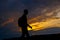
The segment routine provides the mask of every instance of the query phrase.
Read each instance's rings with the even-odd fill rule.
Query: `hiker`
[[[24,14],[22,15],[23,16],[18,19],[18,24],[20,28],[21,26],[22,32],[22,36],[20,37],[24,37],[26,35],[28,37],[29,37],[28,28],[27,30],[28,25],[32,30],[32,28],[27,22],[27,18],[28,10],[26,9],[24,9]]]

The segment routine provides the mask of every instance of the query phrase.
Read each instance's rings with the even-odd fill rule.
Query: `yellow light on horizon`
[[[60,21],[59,23],[60,19],[49,19],[44,22],[37,22],[30,24],[32,27],[32,29],[30,29],[28,26],[28,30],[33,30],[33,31],[42,30],[47,28],[56,27],[54,26],[59,27],[60,27],[60,23],[59,25]]]

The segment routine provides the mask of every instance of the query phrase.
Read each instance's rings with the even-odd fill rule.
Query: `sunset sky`
[[[38,31],[40,31],[44,30],[50,28],[56,28],[54,27],[59,28],[60,28],[60,0],[0,0],[0,39],[4,38],[8,38],[21,36],[21,31],[20,27],[18,27],[17,21],[18,23],[18,18],[22,16],[23,14],[23,10],[27,8],[29,12],[28,17],[27,15],[28,23],[28,24],[32,26],[32,28],[31,30],[28,26],[28,30],[31,32],[31,36],[33,33],[33,36],[36,31],[36,34],[34,35],[40,35],[42,34],[40,32],[38,34]],[[51,31],[53,32],[49,32],[52,33],[55,31]],[[43,35],[45,31],[42,33]],[[60,31],[57,32],[59,33],[60,33]],[[46,32],[45,34],[47,34]],[[13,35],[13,36],[12,37],[12,35]],[[56,32],[55,32],[55,33],[56,33]]]

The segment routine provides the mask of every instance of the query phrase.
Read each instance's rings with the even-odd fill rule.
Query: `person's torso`
[[[18,24],[20,27],[24,27],[27,26],[27,17],[26,16],[22,16],[20,19],[19,17]]]

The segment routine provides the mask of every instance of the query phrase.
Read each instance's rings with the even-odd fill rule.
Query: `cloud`
[[[58,12],[59,8],[60,5],[57,5],[59,3],[58,1],[55,1],[54,2],[52,1],[52,4],[50,3],[50,5],[48,5],[49,4],[48,1],[42,1],[42,3],[41,3],[42,5],[39,5],[37,6],[37,5],[35,5],[33,6],[33,5],[31,5],[33,7],[36,6],[35,9],[34,8],[33,9],[32,8],[28,10],[31,10],[32,9],[32,11],[30,12],[31,14],[28,15],[31,16],[31,19],[28,20],[29,23],[33,23],[34,22],[35,23],[35,22],[45,21],[46,19],[48,19],[48,18],[53,18],[54,16],[56,16],[57,12]],[[15,11],[11,12],[10,13],[8,12],[8,14],[6,14],[6,16],[11,16],[10,18],[8,17],[7,21],[4,22],[3,24],[9,24],[9,23],[13,23],[17,25],[18,18],[20,14],[22,14],[21,12],[20,14],[17,12],[15,13]],[[8,4],[10,4],[11,2],[14,3],[14,4],[17,3],[18,5],[20,4],[18,4],[19,2],[18,1],[16,2],[16,0],[12,1],[11,0],[8,1],[9,2]],[[32,4],[32,3],[35,4],[35,2],[36,0],[35,1],[34,0],[33,1],[32,0],[30,1],[30,4]],[[24,1],[22,1],[20,6],[22,6],[24,4]],[[36,3],[36,4],[39,4],[40,3],[40,1],[39,2],[37,1],[38,3]],[[48,2],[45,4],[45,6],[43,2]],[[27,0],[25,2],[29,2]],[[55,5],[56,4],[56,7],[54,7]],[[46,6],[46,4],[49,6]],[[26,5],[28,5],[27,3]],[[44,7],[42,5],[44,5]],[[17,3],[18,2],[18,3]],[[56,3],[55,2],[56,2]],[[58,2],[58,3],[57,3]],[[18,7],[18,6],[17,6]]]
[[[32,31],[42,30],[48,28],[56,27],[60,27],[60,21],[59,23],[60,19],[59,17],[59,19],[53,18],[55,19],[52,18],[48,18],[50,19],[46,19],[46,20],[41,22],[37,22],[30,24],[32,27],[32,29],[28,28],[28,30],[34,30]]]

